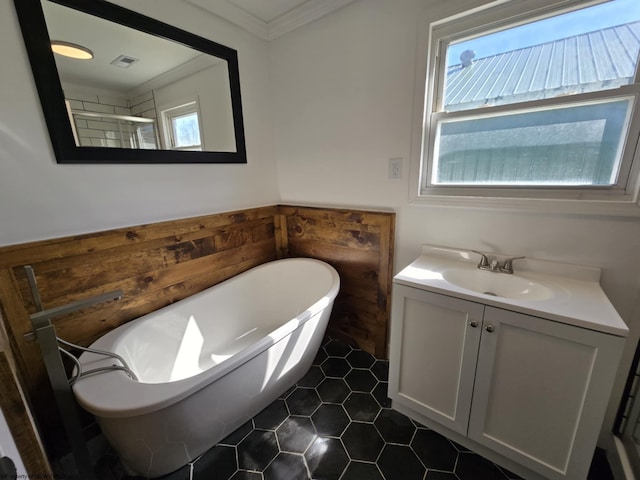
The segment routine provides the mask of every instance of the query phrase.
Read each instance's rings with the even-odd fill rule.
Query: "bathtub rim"
[[[303,312],[287,321],[268,334],[218,365],[191,377],[166,383],[145,383],[134,381],[122,371],[111,371],[85,377],[75,383],[73,389],[76,400],[84,409],[96,416],[108,418],[123,418],[151,413],[170,406],[202,389],[219,378],[228,374],[292,333],[306,322],[332,305],[339,290],[340,280],[338,273],[330,264],[321,260],[302,257],[295,257],[271,261],[261,264],[187,298],[204,295],[211,289],[224,284],[239,280],[256,269],[266,268],[271,264],[282,262],[294,262],[315,263],[328,270],[332,279],[331,286],[325,294]],[[119,337],[138,325],[142,321],[163,309],[159,309],[132,320],[108,332],[93,343],[92,348],[109,351]],[[83,364],[91,361],[91,368],[111,365],[115,362],[109,358],[98,358],[95,354],[85,353],[80,358]],[[128,392],[125,397],[121,392]]]

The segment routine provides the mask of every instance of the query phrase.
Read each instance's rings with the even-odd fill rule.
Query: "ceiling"
[[[239,26],[262,39],[271,40],[281,35],[320,18],[356,0],[184,0]]]
[[[226,0],[230,3],[242,9],[263,21],[268,23],[273,21],[290,11],[306,3],[310,3],[305,0]]]
[[[58,72],[65,85],[89,85],[115,92],[131,92],[165,72],[191,61],[190,68],[199,70],[205,62],[199,52],[170,41],[131,29],[52,2],[43,2],[47,25],[51,39],[77,43],[91,49],[96,57],[90,62],[78,61],[55,55]],[[322,17],[356,0],[181,0],[233,23],[257,36],[266,40],[270,40]],[[115,67],[110,63],[121,55],[139,59],[138,63],[127,69]],[[154,56],[152,52],[162,52]]]

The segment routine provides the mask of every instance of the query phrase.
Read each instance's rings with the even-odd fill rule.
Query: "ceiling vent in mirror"
[[[115,59],[111,62],[110,63],[116,66],[124,68],[128,68],[129,67],[133,64],[139,61],[139,59],[129,56],[125,55],[121,55]]]

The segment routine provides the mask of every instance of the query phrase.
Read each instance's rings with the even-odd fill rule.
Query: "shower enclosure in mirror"
[[[237,54],[233,49],[102,0],[14,0],[24,39],[53,147],[58,163],[246,163],[246,157]]]

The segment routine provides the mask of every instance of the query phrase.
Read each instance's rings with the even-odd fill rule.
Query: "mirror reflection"
[[[42,6],[51,43],[60,42],[66,47],[70,45],[85,49],[84,59],[72,58],[68,54],[54,53],[54,59],[64,94],[65,105],[76,146],[156,150],[237,152],[231,96],[228,63],[225,59],[210,55],[164,38],[137,30],[50,1],[43,1]]]
[[[126,164],[131,163],[247,163],[237,50],[104,0],[13,0],[56,160],[60,163]]]

